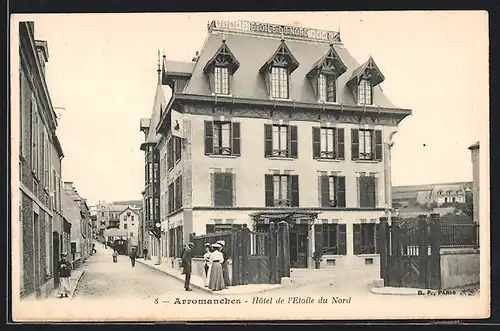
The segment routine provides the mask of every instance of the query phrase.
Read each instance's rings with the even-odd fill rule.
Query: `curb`
[[[76,280],[74,288],[73,288],[71,293],[70,295],[70,299],[72,300],[74,296],[78,286],[78,284],[84,274],[84,273],[83,269],[82,272],[78,278]]]

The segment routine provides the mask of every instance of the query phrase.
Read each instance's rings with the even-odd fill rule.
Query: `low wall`
[[[320,264],[320,268],[336,268],[350,267],[373,266],[380,266],[380,254],[363,254],[361,255],[323,255]],[[308,268],[315,268],[314,261],[312,263]]]
[[[465,286],[479,283],[480,279],[480,257],[478,249],[465,249],[456,248],[452,249],[442,249],[440,253],[441,281],[441,289],[447,289]]]

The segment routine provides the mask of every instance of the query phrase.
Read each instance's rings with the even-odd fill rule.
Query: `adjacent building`
[[[120,226],[120,221],[119,214],[127,208],[142,208],[142,201],[138,200],[129,200],[127,201],[122,201],[110,202],[100,201],[95,205],[90,207],[92,211],[91,213],[95,216],[96,231],[97,236],[103,240],[103,234],[105,229],[110,228],[116,228]]]
[[[479,224],[479,203],[480,203],[479,199],[480,191],[479,186],[480,188],[479,179],[480,181],[479,164],[479,140],[468,148],[471,152],[471,158],[473,173],[472,191],[473,195],[473,220]]]
[[[159,75],[157,90],[151,118],[141,120],[141,129],[145,134],[145,140],[141,147],[145,152],[145,184],[144,199],[145,219],[150,231],[160,222],[166,256],[178,257],[189,236],[221,231],[246,224],[250,229],[265,231],[271,221],[277,222],[285,220],[290,223],[290,258],[293,267],[315,267],[312,258],[314,251],[322,251],[325,265],[345,265],[370,264],[376,259],[376,224],[390,207],[390,148],[399,123],[412,112],[392,104],[379,86],[386,78],[371,56],[359,64],[344,46],[337,32],[245,21],[213,21],[208,26],[208,34],[202,48],[190,62],[168,61],[164,55]],[[167,104],[163,105],[167,85],[171,96]]]
[[[31,296],[44,297],[59,283],[54,267],[57,263],[60,253],[66,249],[64,238],[65,229],[62,214],[61,193],[62,189],[61,172],[61,160],[64,156],[56,131],[58,125],[45,78],[45,67],[49,59],[48,45],[46,41],[35,40],[34,22],[19,22],[19,50],[20,68],[19,73],[20,95],[20,140],[19,149],[20,189],[19,223],[20,235],[20,290],[21,297]]]
[[[472,182],[454,182],[452,183],[441,183],[421,185],[396,186],[392,188],[392,200],[396,208],[405,208],[409,206],[415,206],[419,205],[428,206],[434,205],[434,207],[450,205],[456,203],[462,204],[466,202],[466,196],[472,187]]]
[[[135,247],[139,246],[139,233],[140,213],[140,209],[127,207],[126,209],[122,211],[119,215],[119,229],[127,231],[127,238],[130,245]]]

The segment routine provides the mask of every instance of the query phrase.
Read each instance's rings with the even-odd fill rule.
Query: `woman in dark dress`
[[[223,240],[221,240],[217,242],[220,246],[221,244],[221,250],[220,250],[224,258],[224,260],[222,264],[223,277],[225,286],[230,286],[230,281],[228,267],[228,256],[225,249],[225,241]]]

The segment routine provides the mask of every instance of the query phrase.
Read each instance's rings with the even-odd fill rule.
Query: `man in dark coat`
[[[132,267],[135,267],[136,258],[137,254],[135,247],[133,247],[129,255],[131,261]]]
[[[192,249],[194,245],[193,243],[189,243],[184,251],[182,258],[182,262],[183,272],[185,276],[185,282],[184,286],[186,291],[193,291],[190,287],[190,281],[192,270]]]

